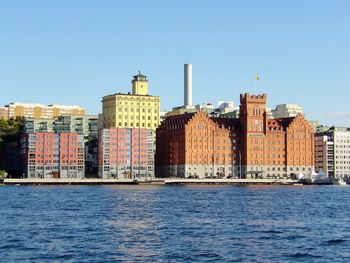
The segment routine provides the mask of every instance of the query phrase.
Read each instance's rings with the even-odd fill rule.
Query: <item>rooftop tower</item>
[[[132,94],[135,95],[148,95],[148,81],[146,76],[144,75],[139,71],[139,72],[137,75],[133,76],[132,85]]]

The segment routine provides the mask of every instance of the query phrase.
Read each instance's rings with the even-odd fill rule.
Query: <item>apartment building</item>
[[[85,174],[84,161],[84,140],[83,136],[76,133],[60,133],[60,134],[49,132],[39,132],[35,133],[23,133],[20,140],[20,149],[21,171],[25,178],[39,178],[43,179],[56,178],[84,178]]]
[[[343,127],[331,127],[326,131],[320,132],[315,134],[315,170],[318,171],[321,169],[330,177],[333,177],[339,179],[350,178],[350,129]]]
[[[13,102],[0,108],[0,118],[9,119],[19,117],[38,119],[51,119],[59,116],[63,114],[67,114],[84,115],[85,113],[85,109],[78,106],[71,106],[51,104],[51,105],[36,104],[28,103]]]
[[[99,175],[102,178],[117,178],[122,179],[129,178],[149,178],[154,176],[154,146],[153,139],[154,137],[153,130],[149,129],[112,128],[108,128],[99,130],[99,148],[98,153]]]
[[[321,133],[316,133],[315,136],[315,170],[318,174],[321,170],[329,177],[334,178],[334,137],[332,133],[328,132],[323,132]]]
[[[298,114],[303,115],[304,115],[304,111],[302,107],[296,104],[279,104],[281,105],[277,105],[275,109],[271,111],[273,118],[283,118],[294,117],[298,115]]]
[[[98,138],[98,117],[95,115],[60,115],[59,117],[52,119],[26,119],[24,123],[23,132],[26,133],[48,133],[52,132],[60,134],[61,133],[75,133],[83,135],[85,147],[85,168],[87,173],[96,174],[98,169],[97,164]]]

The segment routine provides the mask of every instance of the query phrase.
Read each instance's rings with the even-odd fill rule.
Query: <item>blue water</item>
[[[196,262],[229,262],[240,261],[281,262],[322,262],[329,261],[350,262],[350,187],[323,186],[315,187],[310,186],[298,187],[278,186],[262,187],[208,186],[53,186],[2,186],[0,190],[0,262],[7,262]]]

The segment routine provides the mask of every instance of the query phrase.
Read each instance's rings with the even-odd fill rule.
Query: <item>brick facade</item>
[[[209,118],[206,113],[200,111],[176,116],[169,116],[157,130],[156,135],[157,140],[156,155],[156,175],[160,177],[226,177],[230,176],[248,178],[293,177],[300,173],[306,174],[311,172],[314,162],[314,137],[313,130],[301,114],[290,118],[268,119],[266,109],[266,94],[258,95],[241,94],[240,119],[214,118]]]
[[[22,134],[20,143],[21,170],[25,178],[43,178],[47,179],[52,178],[85,178],[84,155],[84,140],[83,136],[75,133],[63,133],[59,134],[50,132],[26,133]]]
[[[157,172],[160,176],[164,174],[168,177],[174,177],[178,176],[185,177],[200,177],[204,176],[209,177],[215,176],[222,177],[228,176],[232,174],[232,168],[235,161],[235,157],[233,153],[233,147],[236,143],[234,133],[230,131],[232,119],[215,120],[208,117],[206,113],[200,111],[198,112],[168,117],[163,125],[157,131],[156,164]]]

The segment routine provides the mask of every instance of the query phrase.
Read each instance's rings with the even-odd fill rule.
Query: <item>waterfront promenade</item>
[[[289,185],[297,183],[297,180],[283,179],[188,179],[178,178],[166,179],[162,178],[152,179],[98,179],[99,178],[91,179],[27,179],[5,179],[4,182],[5,185],[107,185],[130,184],[154,184],[169,185],[202,184],[244,185],[266,184],[267,185],[274,184],[285,185]]]
[[[32,179],[26,178],[24,179],[4,179],[4,184],[7,185],[99,185],[120,184],[138,184],[138,181],[134,179],[79,179]]]

